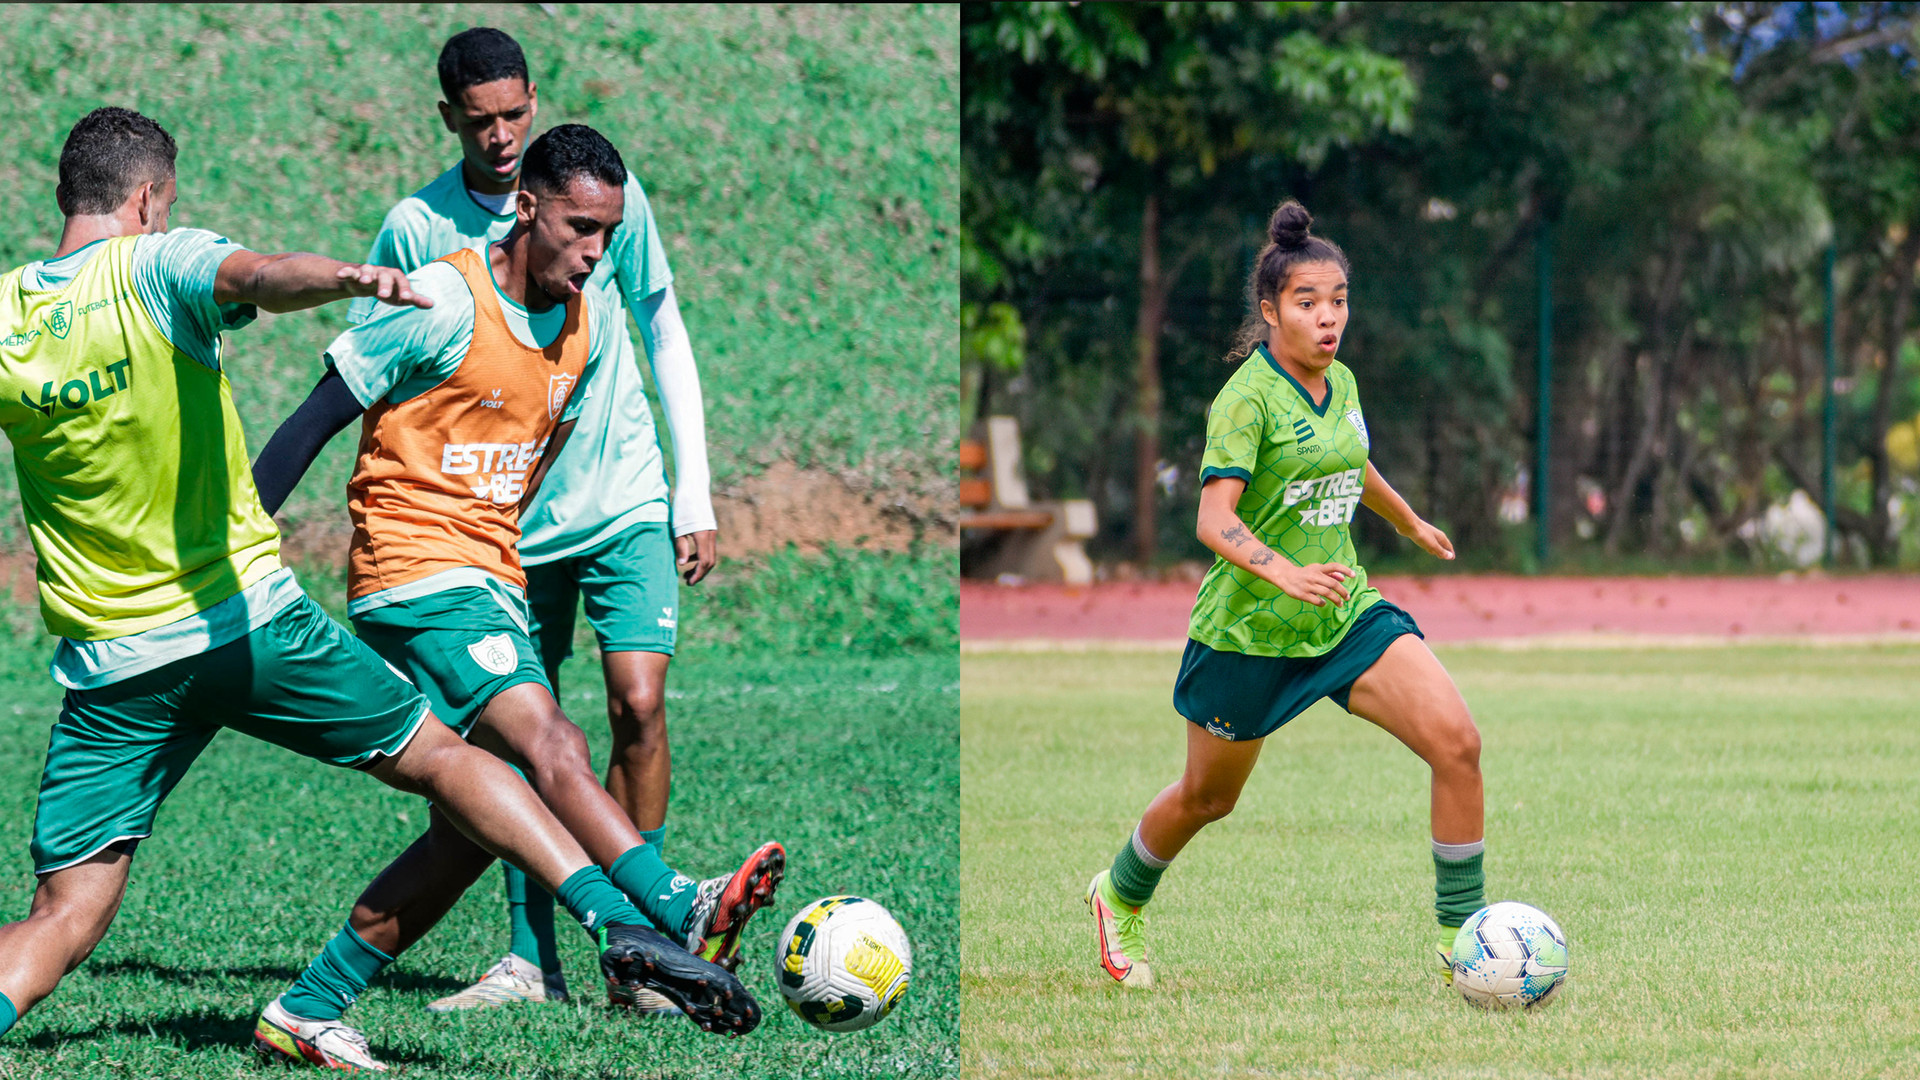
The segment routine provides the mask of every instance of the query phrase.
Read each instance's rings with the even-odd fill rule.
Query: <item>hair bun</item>
[[[1275,210],[1270,220],[1269,231],[1270,241],[1282,250],[1293,250],[1304,246],[1307,241],[1312,220],[1310,213],[1297,201],[1290,199]]]

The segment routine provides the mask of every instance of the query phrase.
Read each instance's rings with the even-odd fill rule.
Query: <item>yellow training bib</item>
[[[0,278],[0,425],[13,445],[22,507],[39,562],[37,577],[43,617],[51,633],[79,640],[102,640],[133,634],[188,617],[236,594],[279,568],[277,528],[258,500],[240,424],[226,377],[175,348],[148,313],[134,286],[135,236],[107,240],[65,288],[29,291],[21,267]]]

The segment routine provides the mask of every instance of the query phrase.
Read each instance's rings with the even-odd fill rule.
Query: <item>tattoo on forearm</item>
[[[1263,549],[1249,556],[1249,563],[1256,566],[1264,566],[1271,562],[1275,557],[1275,553],[1269,549]]]
[[[1222,531],[1222,538],[1232,543],[1236,546],[1241,546],[1248,542],[1251,538],[1243,524],[1236,524]]]

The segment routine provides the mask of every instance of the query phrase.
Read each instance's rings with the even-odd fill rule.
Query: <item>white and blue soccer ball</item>
[[[1519,902],[1499,902],[1477,911],[1461,926],[1454,940],[1452,958],[1453,984],[1467,1001],[1479,1007],[1498,1010],[1538,1008],[1551,1001],[1565,983],[1571,954],[1566,936],[1554,920],[1539,909]]]
[[[885,1018],[899,1002],[911,981],[912,959],[910,942],[897,921],[878,903],[858,896],[833,896],[806,905],[787,925],[775,949],[776,976],[782,993],[792,1010],[809,1024],[826,1031],[847,1032],[865,1029]]]

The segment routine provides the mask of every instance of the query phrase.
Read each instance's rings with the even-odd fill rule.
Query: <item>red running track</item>
[[[1824,577],[1535,578],[1466,575],[1458,576],[1372,578],[1384,596],[1412,613],[1430,640],[1442,642],[1621,635],[1734,638],[1738,637],[1920,636],[1920,576],[1883,575]],[[1096,640],[1176,642],[1183,638],[1197,583],[1108,583],[1084,589],[961,583],[961,635],[963,640]]]

